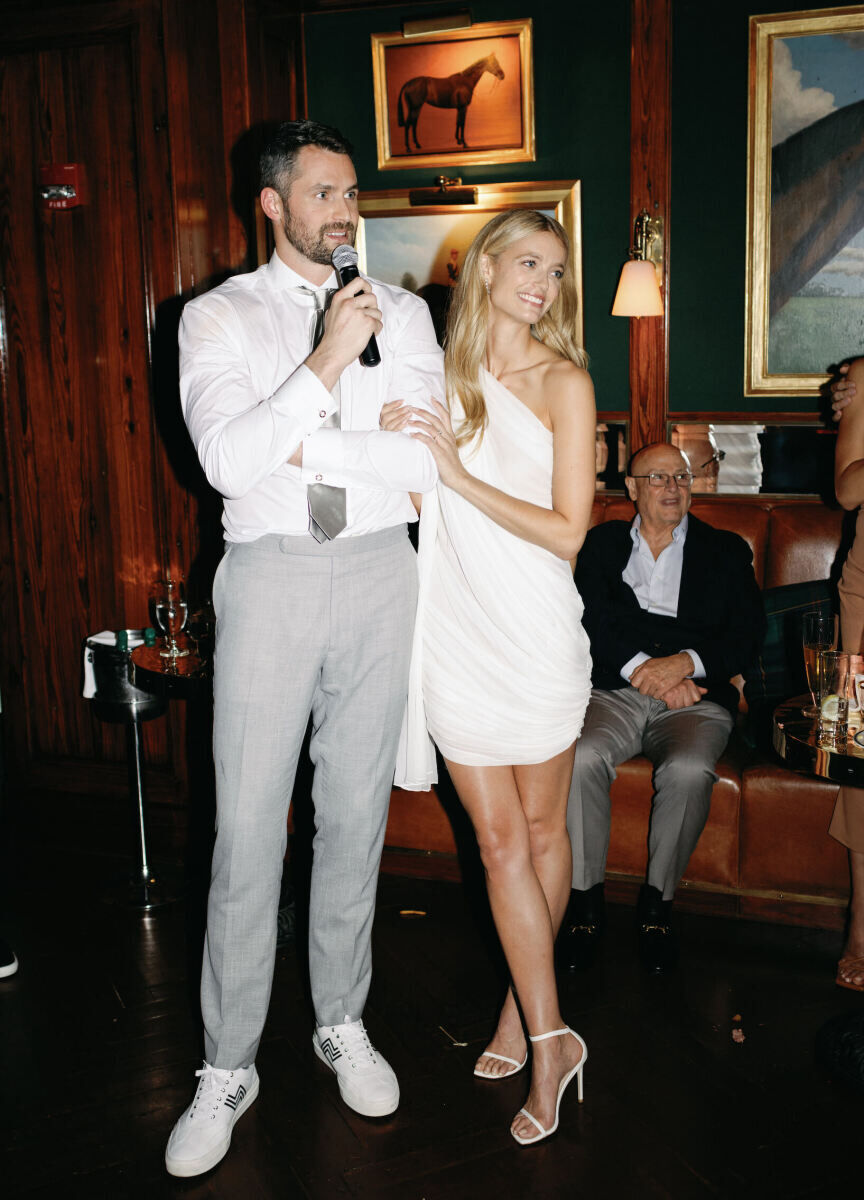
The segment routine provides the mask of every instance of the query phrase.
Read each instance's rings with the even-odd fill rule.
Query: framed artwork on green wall
[[[477,204],[447,204],[411,205],[407,189],[360,193],[360,216],[355,242],[362,272],[378,280],[410,290],[424,299],[429,307],[439,341],[443,340],[444,327],[452,289],[458,281],[467,248],[480,229],[497,213],[515,208],[539,210],[558,220],[569,235],[569,263],[574,275],[578,299],[576,339],[583,345],[583,310],[581,192],[579,180],[563,180],[477,185]],[[621,489],[629,453],[628,412],[607,410],[598,412],[595,459],[596,489]]]
[[[745,387],[746,394],[817,395],[832,365],[864,350],[864,9],[858,6],[750,17],[750,84],[749,107]]]
[[[531,19],[475,25],[463,29],[405,38],[401,33],[371,34],[378,168],[386,170],[436,166],[449,173],[458,166],[533,161],[535,153]]]
[[[557,219],[566,230],[570,244],[570,262],[578,293],[578,317],[577,340],[583,344],[582,250],[580,184],[578,180],[477,185],[477,204],[433,204],[411,207],[408,189],[360,193],[360,217],[356,238],[361,270],[374,278],[414,291],[428,303],[440,338],[451,291],[457,281],[464,256],[476,233],[497,213],[515,208],[538,209]]]

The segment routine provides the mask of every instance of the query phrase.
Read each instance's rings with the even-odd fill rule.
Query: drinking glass
[[[177,645],[177,636],[184,628],[187,617],[187,605],[183,580],[179,577],[173,576],[159,580],[154,590],[152,598],[154,619],[157,625],[165,635],[166,641],[165,647],[160,650],[160,656],[173,659],[187,656],[190,651]]]
[[[814,610],[803,614],[803,633],[802,640],[804,661],[808,687],[811,693],[812,703],[801,708],[803,715],[811,717],[819,716],[819,709],[817,699],[817,659],[820,651],[834,649],[836,645],[835,620],[833,616]]]
[[[846,652],[831,650],[821,650],[817,658],[817,692],[819,703],[819,739],[841,745],[845,743],[848,730],[848,711],[849,701],[848,692],[850,676],[850,655]]]

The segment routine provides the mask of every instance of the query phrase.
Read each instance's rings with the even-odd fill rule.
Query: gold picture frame
[[[844,254],[850,264],[864,257],[864,230],[854,231],[854,194],[864,181],[860,128],[864,113],[864,89],[855,81],[864,79],[864,9],[858,6],[751,17],[748,141],[746,333],[744,390],[747,395],[817,395],[831,364],[860,351],[864,335],[864,276],[844,271]]]
[[[400,33],[371,34],[378,170],[392,170],[434,167],[450,172],[462,166],[532,161],[536,158],[533,90],[532,21],[524,20],[475,24],[469,28],[406,38]],[[422,121],[423,143],[414,144]]]
[[[413,290],[427,301],[440,334],[448,290],[457,280],[464,252],[480,228],[496,213],[516,208],[541,210],[555,217],[566,230],[570,243],[570,261],[578,296],[577,339],[583,345],[583,317],[581,192],[579,180],[478,184],[478,204],[459,204],[410,206],[408,189],[360,193],[360,216],[355,244],[360,258],[360,270],[374,278]]]

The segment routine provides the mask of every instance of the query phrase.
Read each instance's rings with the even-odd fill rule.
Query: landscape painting
[[[764,122],[751,120],[751,263],[749,303],[752,391],[817,391],[832,365],[864,349],[864,9],[856,14],[826,17],[814,13],[752,19],[766,23],[761,32],[766,36],[754,63],[751,98],[754,109],[764,108]]]

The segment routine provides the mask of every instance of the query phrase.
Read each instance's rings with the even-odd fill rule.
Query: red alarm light
[[[77,163],[43,164],[39,169],[39,183],[42,208],[52,210],[65,210],[74,208],[86,203],[84,171],[83,166]]]

